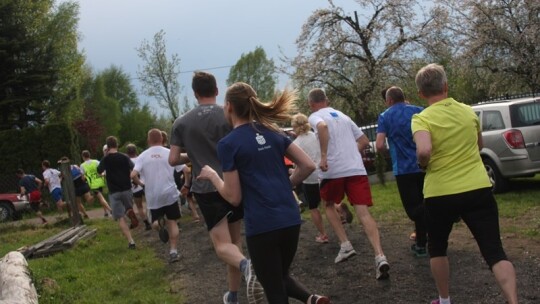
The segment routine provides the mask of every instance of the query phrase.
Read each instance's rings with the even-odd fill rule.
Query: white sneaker
[[[380,255],[375,257],[376,273],[376,279],[379,280],[387,279],[389,278],[389,274],[388,272],[390,268],[389,263],[388,263],[386,258],[384,255]]]
[[[244,274],[247,287],[247,294],[248,304],[259,304],[263,303],[264,299],[264,290],[257,278],[254,271],[250,260],[248,260],[248,265]]]
[[[356,254],[356,252],[352,246],[353,245],[346,247],[341,247],[339,252],[336,258],[335,257],[335,262],[336,264],[346,260],[350,257]]]
[[[238,301],[234,302],[228,301],[228,299],[229,291],[228,291],[224,294],[223,299],[223,303],[226,304],[239,304],[239,302]]]

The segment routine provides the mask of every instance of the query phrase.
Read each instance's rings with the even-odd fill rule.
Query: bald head
[[[163,141],[162,134],[160,130],[155,128],[148,131],[147,141],[150,146],[154,146],[158,145],[161,146]]]

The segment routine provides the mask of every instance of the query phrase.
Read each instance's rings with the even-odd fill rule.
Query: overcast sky
[[[276,66],[280,64],[280,48],[286,56],[293,57],[296,53],[295,41],[299,35],[302,26],[315,9],[329,7],[328,0],[271,0],[265,1],[251,0],[88,0],[79,0],[80,8],[79,31],[81,35],[80,47],[86,55],[88,63],[98,72],[113,65],[119,66],[133,78],[133,84],[138,90],[140,86],[136,79],[136,71],[142,63],[138,57],[135,49],[140,46],[144,39],[151,41],[155,33],[162,29],[166,32],[165,36],[168,54],[177,53],[181,60],[180,70],[186,72],[181,74],[180,82],[183,87],[181,96],[187,95],[191,98],[191,71],[200,69],[212,72],[217,78],[220,92],[218,103],[222,102],[226,87],[225,82],[229,72],[229,66],[234,65],[243,53],[252,51],[258,46],[262,46],[266,52],[268,57],[274,59]],[[348,13],[360,7],[352,0],[334,0],[334,4],[343,7]],[[139,93],[140,100],[151,104],[154,109],[158,110],[155,100]],[[283,87],[287,81],[282,75],[279,86]],[[223,66],[227,68],[210,69]]]

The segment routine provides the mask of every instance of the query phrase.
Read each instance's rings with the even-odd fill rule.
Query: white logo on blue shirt
[[[265,137],[257,133],[256,140],[259,145],[264,145],[266,142],[265,138],[263,138]]]

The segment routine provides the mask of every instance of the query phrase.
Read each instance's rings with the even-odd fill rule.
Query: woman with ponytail
[[[297,98],[296,93],[287,89],[274,97],[270,103],[261,103],[255,91],[249,84],[238,82],[229,87],[226,94],[224,109],[226,118],[234,129],[218,143],[218,154],[223,171],[223,181],[211,167],[204,166],[198,178],[210,180],[224,198],[234,206],[243,205],[245,226],[246,242],[254,270],[264,290],[269,304],[286,304],[289,297],[294,298],[308,304],[327,304],[331,301],[326,297],[313,294],[289,274],[289,269],[296,253],[299,237],[301,221],[299,209],[292,191],[293,187],[299,184],[315,170],[315,164],[306,153],[283,134],[276,123],[290,121],[290,113]],[[290,177],[283,161],[284,155],[296,164],[294,172]]]

